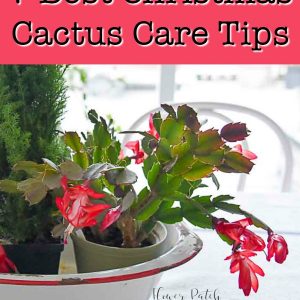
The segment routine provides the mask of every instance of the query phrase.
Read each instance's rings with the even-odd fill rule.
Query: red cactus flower
[[[126,142],[125,147],[126,147],[131,150],[132,150],[135,156],[133,158],[135,159],[135,163],[138,164],[142,163],[144,161],[145,157],[145,153],[140,147],[140,142],[138,141],[131,141],[127,143]]]
[[[239,145],[234,146],[232,150],[241,154],[245,157],[249,159],[250,160],[252,160],[257,159],[257,155],[254,153],[248,150],[244,149],[243,148],[241,144],[237,144]]]
[[[247,229],[246,228],[241,236],[241,245],[242,249],[256,251],[263,251],[265,248],[266,247],[265,242],[261,237],[257,235],[253,232]]]
[[[235,246],[240,245],[242,249],[256,251],[263,251],[265,247],[265,243],[263,239],[251,231],[245,228],[248,226],[253,224],[251,218],[247,218],[230,223],[228,222],[220,221],[216,224],[215,228],[218,233],[225,235],[233,241]]]
[[[153,114],[150,114],[149,121],[149,126],[150,130],[146,132],[153,136],[157,139],[161,138],[160,137],[160,136],[155,127],[154,128],[153,118]]]
[[[233,222],[228,222],[219,220],[215,226],[215,230],[216,229],[218,233],[225,235],[235,242],[239,243],[241,235],[244,233],[246,227],[253,224],[252,219],[250,218],[246,218],[241,220]]]
[[[121,214],[121,206],[117,206],[117,207],[109,209],[104,218],[102,222],[101,221],[100,230],[101,232],[108,228],[110,226],[119,219],[119,218]]]
[[[4,249],[2,245],[0,245],[0,273],[17,273],[17,269],[14,263],[8,258]]]
[[[288,254],[288,246],[284,238],[281,236],[277,234],[271,233],[268,238],[268,243],[267,247],[268,251],[267,260],[270,261],[273,256],[275,256],[275,260],[276,262],[281,264],[285,261]]]
[[[251,289],[255,292],[257,292],[259,285],[257,275],[264,276],[264,273],[262,269],[252,261],[248,258],[256,255],[256,253],[249,251],[236,251],[230,256],[225,259],[226,260],[231,259],[230,270],[231,274],[239,271],[239,288],[243,290],[245,296],[249,296]]]
[[[63,198],[57,197],[56,200],[56,204],[65,219],[70,223],[65,233],[66,237],[72,232],[74,228],[79,228],[86,227],[95,226],[97,222],[95,218],[102,212],[112,206],[105,204],[95,204],[91,202],[90,198],[99,199],[106,196],[103,194],[97,193],[86,185],[88,184],[78,185],[72,187],[68,187],[67,181],[68,181],[66,177],[63,177],[61,182],[64,192]]]
[[[247,128],[245,123],[230,123],[226,125],[221,129],[220,134],[222,138],[229,142],[235,142],[244,140],[249,134],[249,132]]]

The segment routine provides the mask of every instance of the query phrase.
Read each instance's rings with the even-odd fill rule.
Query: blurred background
[[[62,130],[86,130],[90,128],[86,115],[90,108],[96,109],[99,114],[105,116],[112,116],[121,130],[127,130],[139,117],[153,109],[158,108],[161,103],[196,102],[219,102],[244,106],[262,113],[278,124],[287,136],[292,147],[294,162],[294,167],[291,186],[291,191],[299,191],[300,149],[300,66],[274,65],[77,65],[71,65],[68,70],[66,76],[70,87],[67,108],[62,125]],[[265,124],[256,118],[239,112],[225,112],[234,121],[246,122],[252,133],[249,139],[249,148],[258,155],[255,168],[247,180],[246,190],[255,191],[280,191],[281,187],[279,183],[282,178],[285,167],[283,148],[274,132]],[[223,189],[231,190],[236,183],[233,175],[222,178]],[[214,127],[221,126],[222,121],[209,117],[209,121],[205,126]],[[140,127],[146,130],[148,126],[146,118],[144,123]]]

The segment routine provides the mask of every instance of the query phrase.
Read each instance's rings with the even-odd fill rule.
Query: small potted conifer
[[[0,66],[0,177],[2,181],[0,185],[0,236],[1,242],[10,260],[14,261],[18,272],[30,274],[50,274],[57,273],[60,254],[63,248],[60,238],[52,238],[51,229],[60,221],[54,201],[53,196],[45,190],[36,196],[43,197],[44,201],[36,205],[32,205],[15,191],[22,192],[27,198],[34,195],[28,195],[30,188],[35,187],[40,183],[31,179],[27,179],[29,174],[35,176],[39,173],[30,164],[20,165],[15,165],[19,161],[32,161],[41,162],[42,157],[47,156],[54,161],[58,161],[67,157],[68,152],[58,136],[57,131],[66,103],[66,86],[63,76],[66,67],[60,66],[39,66],[14,65],[10,66]],[[20,185],[16,185],[15,180],[22,181]],[[21,170],[26,166],[26,171]],[[11,193],[3,193],[7,190]]]

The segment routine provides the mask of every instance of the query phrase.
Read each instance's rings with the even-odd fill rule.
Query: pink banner
[[[197,63],[213,64],[220,63],[271,63],[290,64],[300,63],[300,1],[284,0],[142,0],[12,0],[0,2],[0,64],[33,63],[107,63],[111,64],[156,63],[172,64]]]

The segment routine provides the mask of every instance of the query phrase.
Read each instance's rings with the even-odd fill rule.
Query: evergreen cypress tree
[[[56,162],[66,156],[66,151],[60,142],[57,131],[66,103],[66,84],[63,78],[65,67],[57,65],[13,65],[11,66],[0,66],[0,179],[9,178],[14,179],[16,175],[11,171],[14,164],[21,160],[32,160],[40,163],[42,157],[46,157]],[[47,239],[51,237],[49,233],[55,221],[52,215],[53,211],[53,202],[50,195],[40,205],[31,206],[19,195],[11,195],[0,193],[0,238],[9,240],[15,243],[30,242]]]

